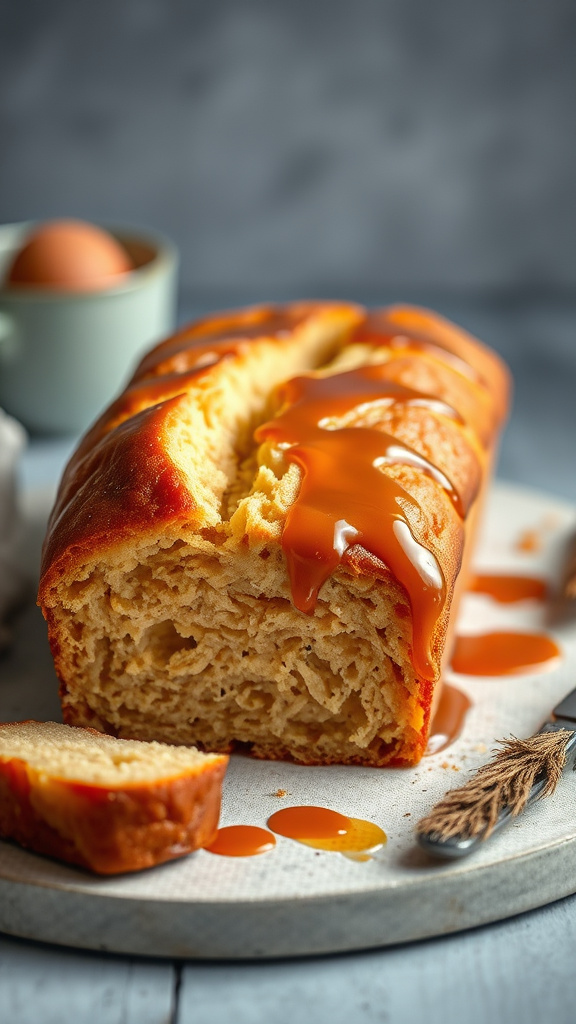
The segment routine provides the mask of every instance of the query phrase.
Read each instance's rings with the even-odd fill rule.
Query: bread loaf
[[[216,833],[220,809],[221,785],[228,758],[203,754],[193,749],[115,739],[97,732],[53,723],[28,722],[0,724],[0,837],[13,839],[29,849],[106,874],[134,871],[177,858],[209,843]]]
[[[64,475],[45,542],[39,599],[48,623],[65,721],[122,736],[198,745],[210,751],[244,750],[262,758],[287,758],[308,764],[408,765],[417,762],[425,748],[434,699],[457,605],[456,580],[473,538],[478,509],[507,405],[508,373],[498,357],[461,330],[433,313],[406,306],[371,312],[346,303],[300,303],[277,309],[263,307],[208,318],[179,332],[146,355],[127,388],[82,440]]]

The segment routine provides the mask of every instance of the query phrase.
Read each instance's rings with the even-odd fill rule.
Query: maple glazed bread
[[[247,750],[261,758],[286,758],[309,764],[411,765],[425,750],[434,695],[455,614],[454,586],[475,530],[477,510],[507,405],[508,373],[498,357],[457,327],[428,310],[398,306],[371,313],[348,303],[300,303],[281,308],[262,307],[210,317],[178,332],[144,357],[127,388],[84,437],[65,471],[45,541],[39,599],[48,623],[65,721],[122,736],[196,745],[211,751]]]
[[[228,760],[226,756],[205,754],[189,748],[115,739],[97,732],[50,722],[0,723],[0,837],[12,839],[32,850],[105,874],[127,872],[149,867],[182,856],[210,843],[216,833],[220,810],[222,781]]]

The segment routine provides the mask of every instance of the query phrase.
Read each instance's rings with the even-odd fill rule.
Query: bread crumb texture
[[[415,466],[394,463],[382,467],[419,505],[406,504],[413,537],[434,555],[445,578],[447,597],[432,640],[433,679],[419,678],[413,668],[414,623],[408,594],[385,564],[357,544],[349,548],[322,587],[312,616],[295,608],[281,539],[286,518],[300,491],[301,469],[271,440],[257,446],[253,432],[277,413],[283,400],[278,386],[295,375],[336,375],[359,365],[383,364],[386,379],[437,397],[458,414],[447,415],[446,408],[365,401],[327,428],[357,426],[360,445],[363,426],[383,430],[439,466],[469,508],[487,474],[492,442],[506,403],[507,375],[497,356],[434,314],[397,306],[380,314],[378,342],[363,343],[358,333],[372,323],[363,309],[349,304],[301,303],[280,310],[264,307],[208,318],[167,340],[144,359],[127,389],[85,436],[65,472],[45,544],[39,600],[47,619],[66,721],[123,737],[187,745],[218,752],[240,749],[262,758],[290,759],[307,764],[413,764],[425,749],[433,696],[453,615],[452,594],[469,536],[445,488]],[[398,349],[389,340],[406,333],[416,341]]]
[[[130,740],[119,740],[96,731],[73,728],[56,723],[27,721],[23,723],[0,725],[0,758],[6,760],[14,758],[25,760],[31,768],[50,777],[95,786],[115,787],[165,781],[184,775],[200,773],[210,765],[222,762],[221,756],[202,753],[192,747],[168,745],[156,742],[145,742]]]

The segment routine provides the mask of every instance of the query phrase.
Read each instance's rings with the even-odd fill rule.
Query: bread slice
[[[105,874],[135,871],[179,857],[207,844],[214,838],[219,819],[222,781],[228,760],[226,756],[205,754],[191,748],[116,739],[90,729],[81,729],[51,722],[27,721],[0,725],[0,835],[30,849]]]
[[[84,438],[65,472],[46,540],[39,600],[47,619],[66,721],[123,736],[197,745],[212,751],[246,750],[261,758],[289,758],[302,763],[415,764],[422,755],[457,605],[459,569],[466,563],[507,402],[508,374],[497,356],[441,317],[409,306],[369,313],[351,304],[317,304],[255,309],[208,318],[168,339],[144,359],[127,389]]]

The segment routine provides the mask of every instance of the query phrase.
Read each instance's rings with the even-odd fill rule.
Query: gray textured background
[[[71,213],[99,220],[147,222],[170,233],[182,247],[184,283],[194,290],[267,293],[321,289],[443,288],[572,287],[576,276],[576,123],[576,5],[573,0],[289,0],[1,0],[0,65],[0,219],[4,221]]]
[[[576,428],[576,3],[572,0],[283,0],[0,0],[0,221],[73,215],[95,220],[152,225],[172,235],[182,250],[182,317],[216,306],[301,295],[332,295],[369,300],[412,299],[437,307],[478,333],[510,360],[516,379],[516,408],[502,451],[501,474],[576,498],[572,436]]]

